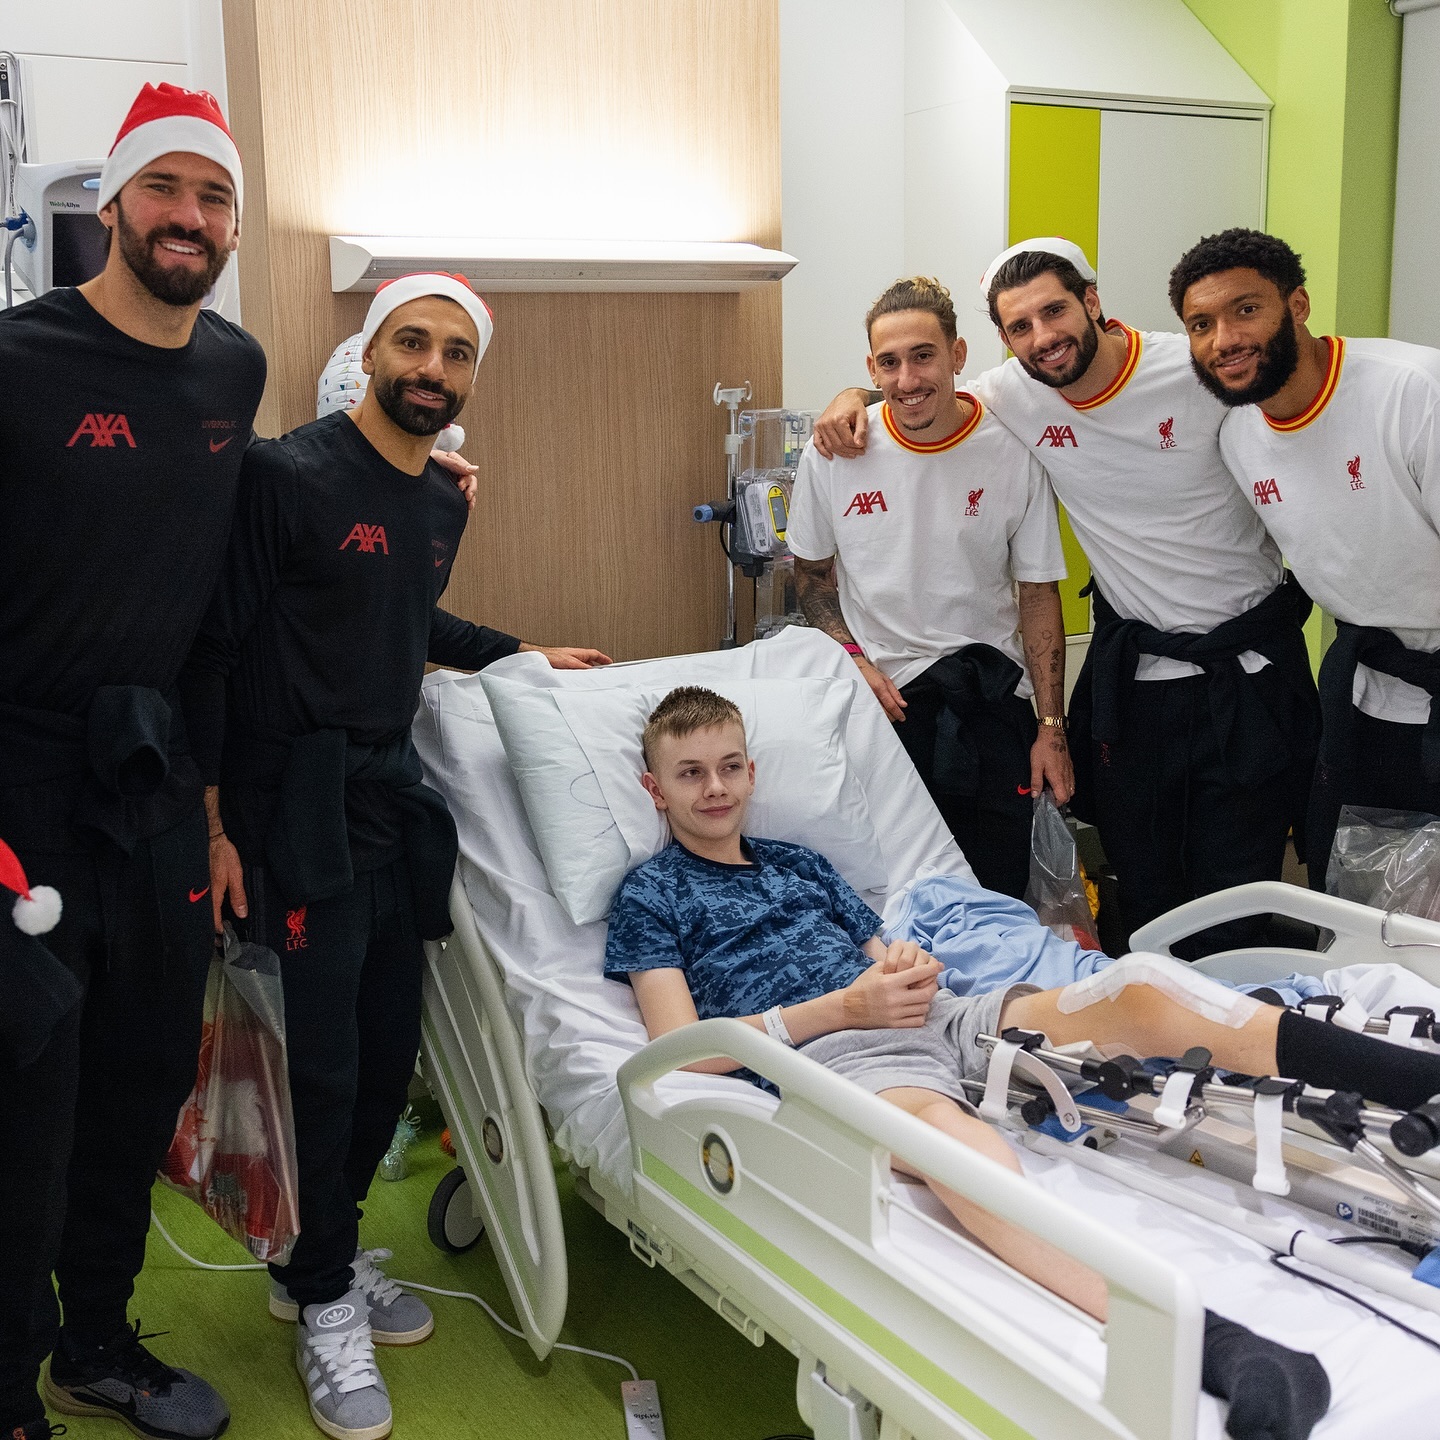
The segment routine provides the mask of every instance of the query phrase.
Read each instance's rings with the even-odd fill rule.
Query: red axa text
[[[1277,482],[1273,477],[1262,481],[1254,482],[1253,489],[1255,505],[1268,505],[1272,503],[1281,503],[1282,499]]]
[[[388,556],[388,543],[383,525],[370,525],[356,522],[340,547],[342,551],[347,549],[352,543],[356,544],[359,552],[371,553],[382,552]]]
[[[90,436],[90,448],[100,447],[115,448],[119,437],[132,449],[137,447],[125,414],[113,414],[89,413],[84,418],[67,443],[66,448],[74,447],[82,436]]]
[[[1073,427],[1068,424],[1062,425],[1051,424],[1047,425],[1041,437],[1036,443],[1037,447],[1048,442],[1052,448],[1063,448],[1067,443],[1074,448],[1078,448],[1078,442],[1073,431]]]
[[[882,512],[889,513],[881,490],[872,492],[860,492],[856,494],[843,514],[847,516],[853,513],[864,516],[873,514],[876,509]]]

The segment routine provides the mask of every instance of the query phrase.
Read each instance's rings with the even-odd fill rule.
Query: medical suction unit
[[[736,645],[735,570],[755,582],[754,639],[762,639],[790,625],[805,624],[795,588],[793,559],[786,542],[791,495],[800,456],[812,433],[814,416],[806,412],[782,409],[739,409],[752,393],[749,381],[741,387],[725,388],[715,385],[714,404],[727,407],[729,422],[724,442],[727,467],[726,499],[695,505],[692,514],[697,523],[718,523],[727,558],[727,620],[722,649]]]

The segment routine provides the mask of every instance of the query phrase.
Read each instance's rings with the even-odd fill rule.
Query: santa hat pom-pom
[[[23,895],[16,899],[12,911],[14,922],[23,933],[33,936],[44,934],[55,928],[61,918],[62,902],[59,892],[51,887],[37,884],[30,889],[28,897]]]
[[[461,425],[453,423],[443,429],[436,438],[434,448],[440,451],[458,451],[465,442],[465,431]]]

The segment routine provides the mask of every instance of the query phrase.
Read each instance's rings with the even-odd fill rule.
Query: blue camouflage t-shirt
[[[882,922],[820,854],[803,847],[771,840],[747,839],[741,841],[754,864],[731,865],[699,857],[675,842],[626,875],[611,911],[604,974],[618,980],[636,971],[669,968],[682,969],[701,1019],[753,1015],[777,1005],[794,1005],[848,985],[872,962],[858,948],[880,932]]]

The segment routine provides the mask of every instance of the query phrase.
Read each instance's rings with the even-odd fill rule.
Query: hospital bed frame
[[[711,1019],[661,1037],[622,1063],[618,1076],[633,1158],[633,1193],[623,1194],[598,1174],[577,1173],[577,1188],[624,1234],[639,1260],[668,1270],[756,1345],[774,1337],[798,1359],[796,1406],[819,1440],[1040,1440],[1188,1440],[1195,1435],[1204,1311],[1194,1281],[1174,1264],[739,1021]],[[506,1007],[502,975],[481,939],[459,874],[450,894],[454,935],[427,947],[423,1057],[425,1074],[447,1119],[468,1182],[455,1196],[486,1228],[527,1340],[540,1359],[550,1352],[565,1316],[568,1282],[563,1229],[545,1120],[525,1071],[520,1037]],[[891,1155],[1056,1245],[1105,1276],[1111,1294],[1104,1378],[1100,1384],[1017,1325],[937,1279],[889,1237],[889,1211],[895,1200]],[[1440,985],[1440,925],[1276,883],[1244,885],[1179,907],[1136,933],[1133,946],[1161,952],[1199,929],[1246,916],[1276,912],[1329,930],[1326,966],[1395,960]],[[753,1092],[662,1099],[655,1083],[674,1069],[724,1054],[773,1080],[785,1097],[776,1108]],[[1314,952],[1262,947],[1211,957],[1198,967],[1218,976],[1265,981],[1314,965]],[[1077,1312],[1007,1269],[1006,1273],[1075,1316]]]

